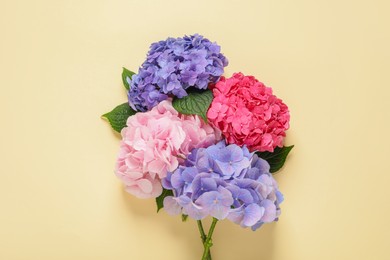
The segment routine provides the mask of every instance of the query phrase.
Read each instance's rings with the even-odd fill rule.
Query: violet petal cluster
[[[205,148],[193,149],[183,165],[173,172],[169,172],[166,178],[162,179],[162,184],[165,189],[173,190],[174,196],[169,196],[164,199],[164,208],[170,214],[185,214],[197,220],[202,219],[209,215],[221,220],[226,218],[243,227],[251,227],[254,231],[264,223],[277,221],[281,212],[279,204],[284,200],[276,182],[269,171],[270,167],[268,163],[244,147],[240,147],[234,144],[228,145],[223,141]]]
[[[169,38],[164,41],[160,41],[152,44],[148,53],[146,60],[139,69],[138,73],[132,77],[128,97],[130,106],[137,111],[146,111],[151,109],[163,100],[167,99],[170,94],[181,98],[187,95],[187,89],[191,87],[198,89],[206,89],[210,83],[216,83],[224,71],[224,67],[228,65],[228,60],[220,51],[220,46],[212,42],[200,35],[196,34],[179,38]]]

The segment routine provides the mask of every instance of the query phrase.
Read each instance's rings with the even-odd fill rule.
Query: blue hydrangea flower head
[[[269,171],[270,167],[268,163],[253,153],[250,153],[246,147],[240,147],[234,144],[227,145],[224,141],[206,148],[194,149],[183,165],[173,172],[169,173],[162,181],[163,187],[173,191],[174,196],[169,196],[164,199],[164,209],[171,214],[185,214],[197,220],[210,216],[221,220],[226,218],[244,227],[251,227],[254,231],[264,223],[277,221],[281,212],[279,206],[283,199],[276,182]]]
[[[227,58],[221,53],[220,46],[197,34],[180,38],[169,38],[164,41],[160,41],[152,44],[148,53],[146,60],[139,69],[138,73],[132,77],[128,94],[129,103],[132,108],[138,111],[145,111],[149,110],[170,96],[176,96],[179,98],[186,96],[188,88],[202,89],[206,89],[210,83],[216,83],[219,79],[228,63]]]

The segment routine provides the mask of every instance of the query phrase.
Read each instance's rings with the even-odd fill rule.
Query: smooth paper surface
[[[121,183],[114,175],[114,166],[119,147],[119,137],[100,116],[127,100],[121,77],[122,67],[136,71],[143,61],[151,43],[170,37],[179,37],[185,34],[199,33],[220,44],[230,63],[225,72],[226,77],[238,71],[255,76],[273,89],[275,94],[289,106],[291,113],[291,127],[287,134],[286,145],[295,145],[283,169],[276,178],[285,197],[279,222],[266,225],[255,232],[226,221],[218,223],[214,233],[213,260],[321,260],[338,259],[346,260],[389,260],[390,223],[390,196],[389,145],[390,63],[389,2],[379,0],[311,1],[307,0],[223,1],[118,1],[0,0],[0,175],[0,259],[9,260],[112,260],[146,259],[195,260],[201,259],[202,247],[196,225],[192,219],[183,224],[180,217],[171,217],[162,210],[157,214],[154,200],[139,200],[126,193]]]

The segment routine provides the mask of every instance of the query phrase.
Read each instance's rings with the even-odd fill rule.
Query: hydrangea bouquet
[[[272,90],[252,76],[247,76],[241,73],[235,73],[229,78],[222,76],[229,60],[221,53],[221,47],[200,35],[197,34],[180,38],[170,38],[152,44],[145,60],[136,74],[123,68],[122,79],[128,93],[128,102],[118,106],[110,112],[103,115],[109,122],[114,130],[121,133],[122,138],[115,171],[118,178],[124,183],[126,191],[139,198],[156,198],[157,212],[163,207],[170,215],[181,215],[184,222],[189,217],[197,221],[204,248],[202,259],[211,259],[212,235],[218,220],[227,219],[245,228],[257,229],[265,223],[277,221],[281,213],[280,205],[284,199],[272,174],[278,171],[284,165],[287,155],[294,146],[284,146],[284,140],[289,124],[290,114],[287,106],[273,94]],[[208,232],[203,229],[202,219],[212,216],[213,221]]]

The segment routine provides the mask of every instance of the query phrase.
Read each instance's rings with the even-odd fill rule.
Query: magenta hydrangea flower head
[[[236,73],[230,78],[222,78],[215,86],[213,90],[214,99],[213,100],[207,114],[208,119],[213,125],[221,130],[225,137],[228,143],[234,143],[238,145],[246,145],[250,151],[266,151],[273,152],[275,147],[282,147],[286,131],[289,127],[290,114],[287,106],[278,98],[272,93],[272,89],[267,87],[252,76],[245,76],[241,73]]]
[[[187,89],[191,88],[202,89],[206,89],[210,83],[216,83],[224,71],[224,67],[228,65],[228,59],[221,53],[220,46],[212,42],[200,35],[196,34],[179,38],[169,38],[164,41],[160,41],[152,44],[148,53],[146,60],[141,66],[137,74],[133,76],[130,82],[130,89],[128,93],[129,104],[134,110],[141,111],[145,111],[149,110],[170,96],[176,96],[181,98],[187,95]]]
[[[254,231],[264,223],[276,221],[280,214],[279,204],[283,201],[283,197],[279,190],[276,182],[269,172],[269,164],[255,154],[250,152],[246,147],[240,147],[234,144],[228,145],[223,141],[205,148],[198,148],[193,150],[182,166],[173,172],[169,172],[166,178],[162,179],[163,187],[173,191],[174,196],[169,196],[164,199],[164,208],[171,214],[185,214],[197,220],[202,219],[209,215],[220,220],[226,218],[244,227],[251,227]]]

